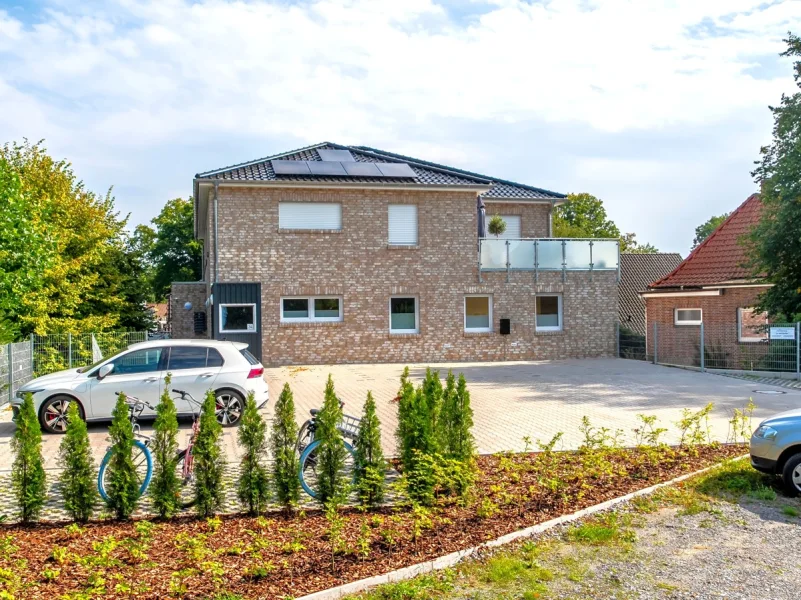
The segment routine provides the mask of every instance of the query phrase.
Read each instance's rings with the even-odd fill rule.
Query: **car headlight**
[[[754,436],[763,439],[768,440],[772,440],[777,436],[778,432],[773,428],[769,426],[762,425],[755,431]]]
[[[21,390],[21,389],[16,391],[16,397],[20,399],[24,399],[25,395],[29,393],[31,394],[35,394],[45,390],[39,389]]]

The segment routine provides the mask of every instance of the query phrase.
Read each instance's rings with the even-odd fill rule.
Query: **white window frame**
[[[535,330],[538,332],[553,332],[562,331],[564,323],[563,308],[563,299],[562,294],[542,293],[544,294],[536,294],[534,302],[535,324]],[[538,315],[536,302],[539,297],[556,297],[558,300],[558,312],[559,326],[538,326],[537,319]]]
[[[764,342],[769,340],[769,334],[767,329],[766,329],[763,337],[742,337],[742,316],[745,310],[754,313],[755,311],[753,307],[738,307],[737,312],[737,326],[738,342]],[[760,314],[765,314],[765,325],[769,324],[768,318],[764,311]]]
[[[388,236],[388,246],[402,246],[413,247],[419,245],[419,207],[415,204],[389,204],[387,210]],[[390,218],[390,214],[393,207],[414,208],[415,218],[415,239],[414,243],[405,243],[393,242],[390,238],[391,225]]]
[[[342,231],[343,227],[343,223],[342,204],[338,202],[309,202],[287,201],[279,201],[279,212],[278,216],[279,224],[279,229],[283,231]],[[315,207],[324,206],[329,207],[334,206],[338,208],[339,214],[339,219],[338,227],[311,227],[307,226],[299,227],[288,226],[289,224],[281,221],[281,206],[296,206]]]
[[[470,333],[488,333],[493,331],[493,299],[492,295],[486,294],[468,294],[464,296],[463,306],[464,310],[464,331]],[[478,328],[469,328],[467,325],[467,298],[488,298],[488,308],[489,326],[485,328],[482,327]]]
[[[674,326],[694,326],[701,325],[703,321],[703,309],[699,308],[691,307],[687,307],[683,308],[674,308]],[[684,320],[680,321],[678,318],[679,311],[699,311],[701,314],[701,320],[691,320],[693,321]]]
[[[222,333],[251,333],[250,334],[258,332],[258,313],[255,303],[220,303],[218,309],[219,321],[219,332]],[[223,320],[222,311],[223,307],[252,307],[253,311],[253,323],[254,327],[252,330],[246,329],[243,330],[223,329]]]
[[[388,302],[388,322],[390,334],[418,334],[420,327],[420,319],[419,315],[420,307],[420,303],[419,296],[407,294],[391,295]],[[392,329],[392,318],[391,305],[393,299],[401,299],[404,298],[411,298],[415,300],[415,329]]]
[[[286,323],[313,322],[342,322],[344,317],[344,302],[342,296],[330,295],[319,295],[315,296],[282,296],[279,300],[279,309],[280,321]],[[335,299],[339,301],[339,315],[336,317],[314,317],[314,301],[318,299]],[[285,317],[284,314],[283,304],[284,300],[304,300],[308,301],[309,317]]]

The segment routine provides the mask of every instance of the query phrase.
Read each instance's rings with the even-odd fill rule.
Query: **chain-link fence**
[[[27,341],[0,346],[0,406],[9,401],[23,384],[36,377],[62,370],[90,365],[104,357],[109,357],[134,343],[147,341],[149,335],[145,332],[107,332],[90,334],[54,334],[41,336],[32,335]]]
[[[622,358],[645,360],[658,364],[694,368],[706,370],[780,374],[781,376],[801,378],[801,324],[797,323],[763,323],[746,322],[724,323],[703,323],[688,325],[668,325],[661,323],[650,323],[644,336],[619,325],[618,344],[618,355]]]

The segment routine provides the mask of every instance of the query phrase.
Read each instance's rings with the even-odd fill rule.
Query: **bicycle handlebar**
[[[172,392],[180,395],[182,399],[188,399],[197,405],[202,407],[202,403],[194,398],[190,393],[184,390],[177,389],[173,388]]]

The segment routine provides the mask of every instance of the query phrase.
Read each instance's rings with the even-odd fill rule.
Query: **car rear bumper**
[[[768,459],[752,455],[750,457],[752,467],[757,470],[764,473],[771,474],[775,474],[776,470],[777,460]]]

